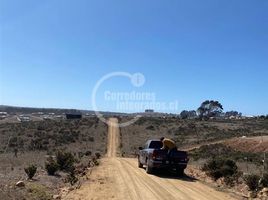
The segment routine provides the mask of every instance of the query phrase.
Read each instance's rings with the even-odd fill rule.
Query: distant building
[[[82,114],[66,114],[66,119],[81,119],[82,118]]]
[[[7,116],[7,112],[0,112],[0,119],[5,119]]]
[[[55,118],[58,119],[63,119],[63,116],[61,115],[56,115]]]
[[[19,117],[17,117],[17,120],[21,122],[27,122],[31,121],[31,117],[27,115],[19,115]]]
[[[152,109],[147,109],[146,108],[145,113],[154,113],[154,110]]]

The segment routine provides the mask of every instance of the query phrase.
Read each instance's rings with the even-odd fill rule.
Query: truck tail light
[[[153,151],[152,158],[154,160],[155,160],[157,156],[157,152],[155,151]]]

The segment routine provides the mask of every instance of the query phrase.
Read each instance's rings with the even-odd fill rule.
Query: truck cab
[[[184,170],[187,166],[187,164],[189,160],[187,154],[187,152],[183,151],[176,151],[171,154],[169,154],[168,150],[162,149],[161,149],[163,145],[161,141],[157,139],[152,139],[154,140],[148,140],[143,147],[139,147],[138,162],[138,167],[142,168],[145,164],[146,170],[146,172],[150,174],[157,170],[157,169],[164,168],[168,170],[175,170],[177,175],[182,175],[184,174]]]

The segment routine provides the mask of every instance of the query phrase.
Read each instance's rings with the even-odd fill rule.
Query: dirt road
[[[116,157],[119,143],[119,128],[115,125],[118,119],[110,119],[113,125],[109,125],[108,136],[108,144],[107,157],[101,160],[101,165],[95,169],[90,176],[90,180],[85,184],[82,185],[81,188],[70,193],[65,199],[82,200],[105,200],[109,199],[122,200],[170,200],[174,199],[183,200],[229,200],[234,199],[225,193],[217,191],[205,185],[198,181],[188,177],[182,178],[166,177],[146,174],[144,170],[137,167],[137,160],[130,158],[122,158]]]
[[[107,157],[112,158],[112,157],[116,157],[118,152],[119,146],[119,135],[118,120],[116,118],[112,118],[109,120],[108,135],[107,153]]]
[[[219,144],[223,144],[227,146],[229,146],[236,150],[238,150],[244,152],[268,152],[268,137],[266,134],[265,136],[261,136],[243,137],[237,137],[210,142],[193,145],[182,149],[182,150],[189,151],[200,148],[200,147],[204,145]]]
[[[235,138],[228,141],[224,142],[224,144],[236,150],[244,152],[255,152],[253,153],[262,152],[268,152],[268,136],[262,136],[264,137],[258,136],[256,137],[239,138]]]

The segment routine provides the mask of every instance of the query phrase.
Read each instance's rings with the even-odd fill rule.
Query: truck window
[[[163,145],[161,141],[151,141],[149,147],[151,149],[158,149],[162,148]]]

